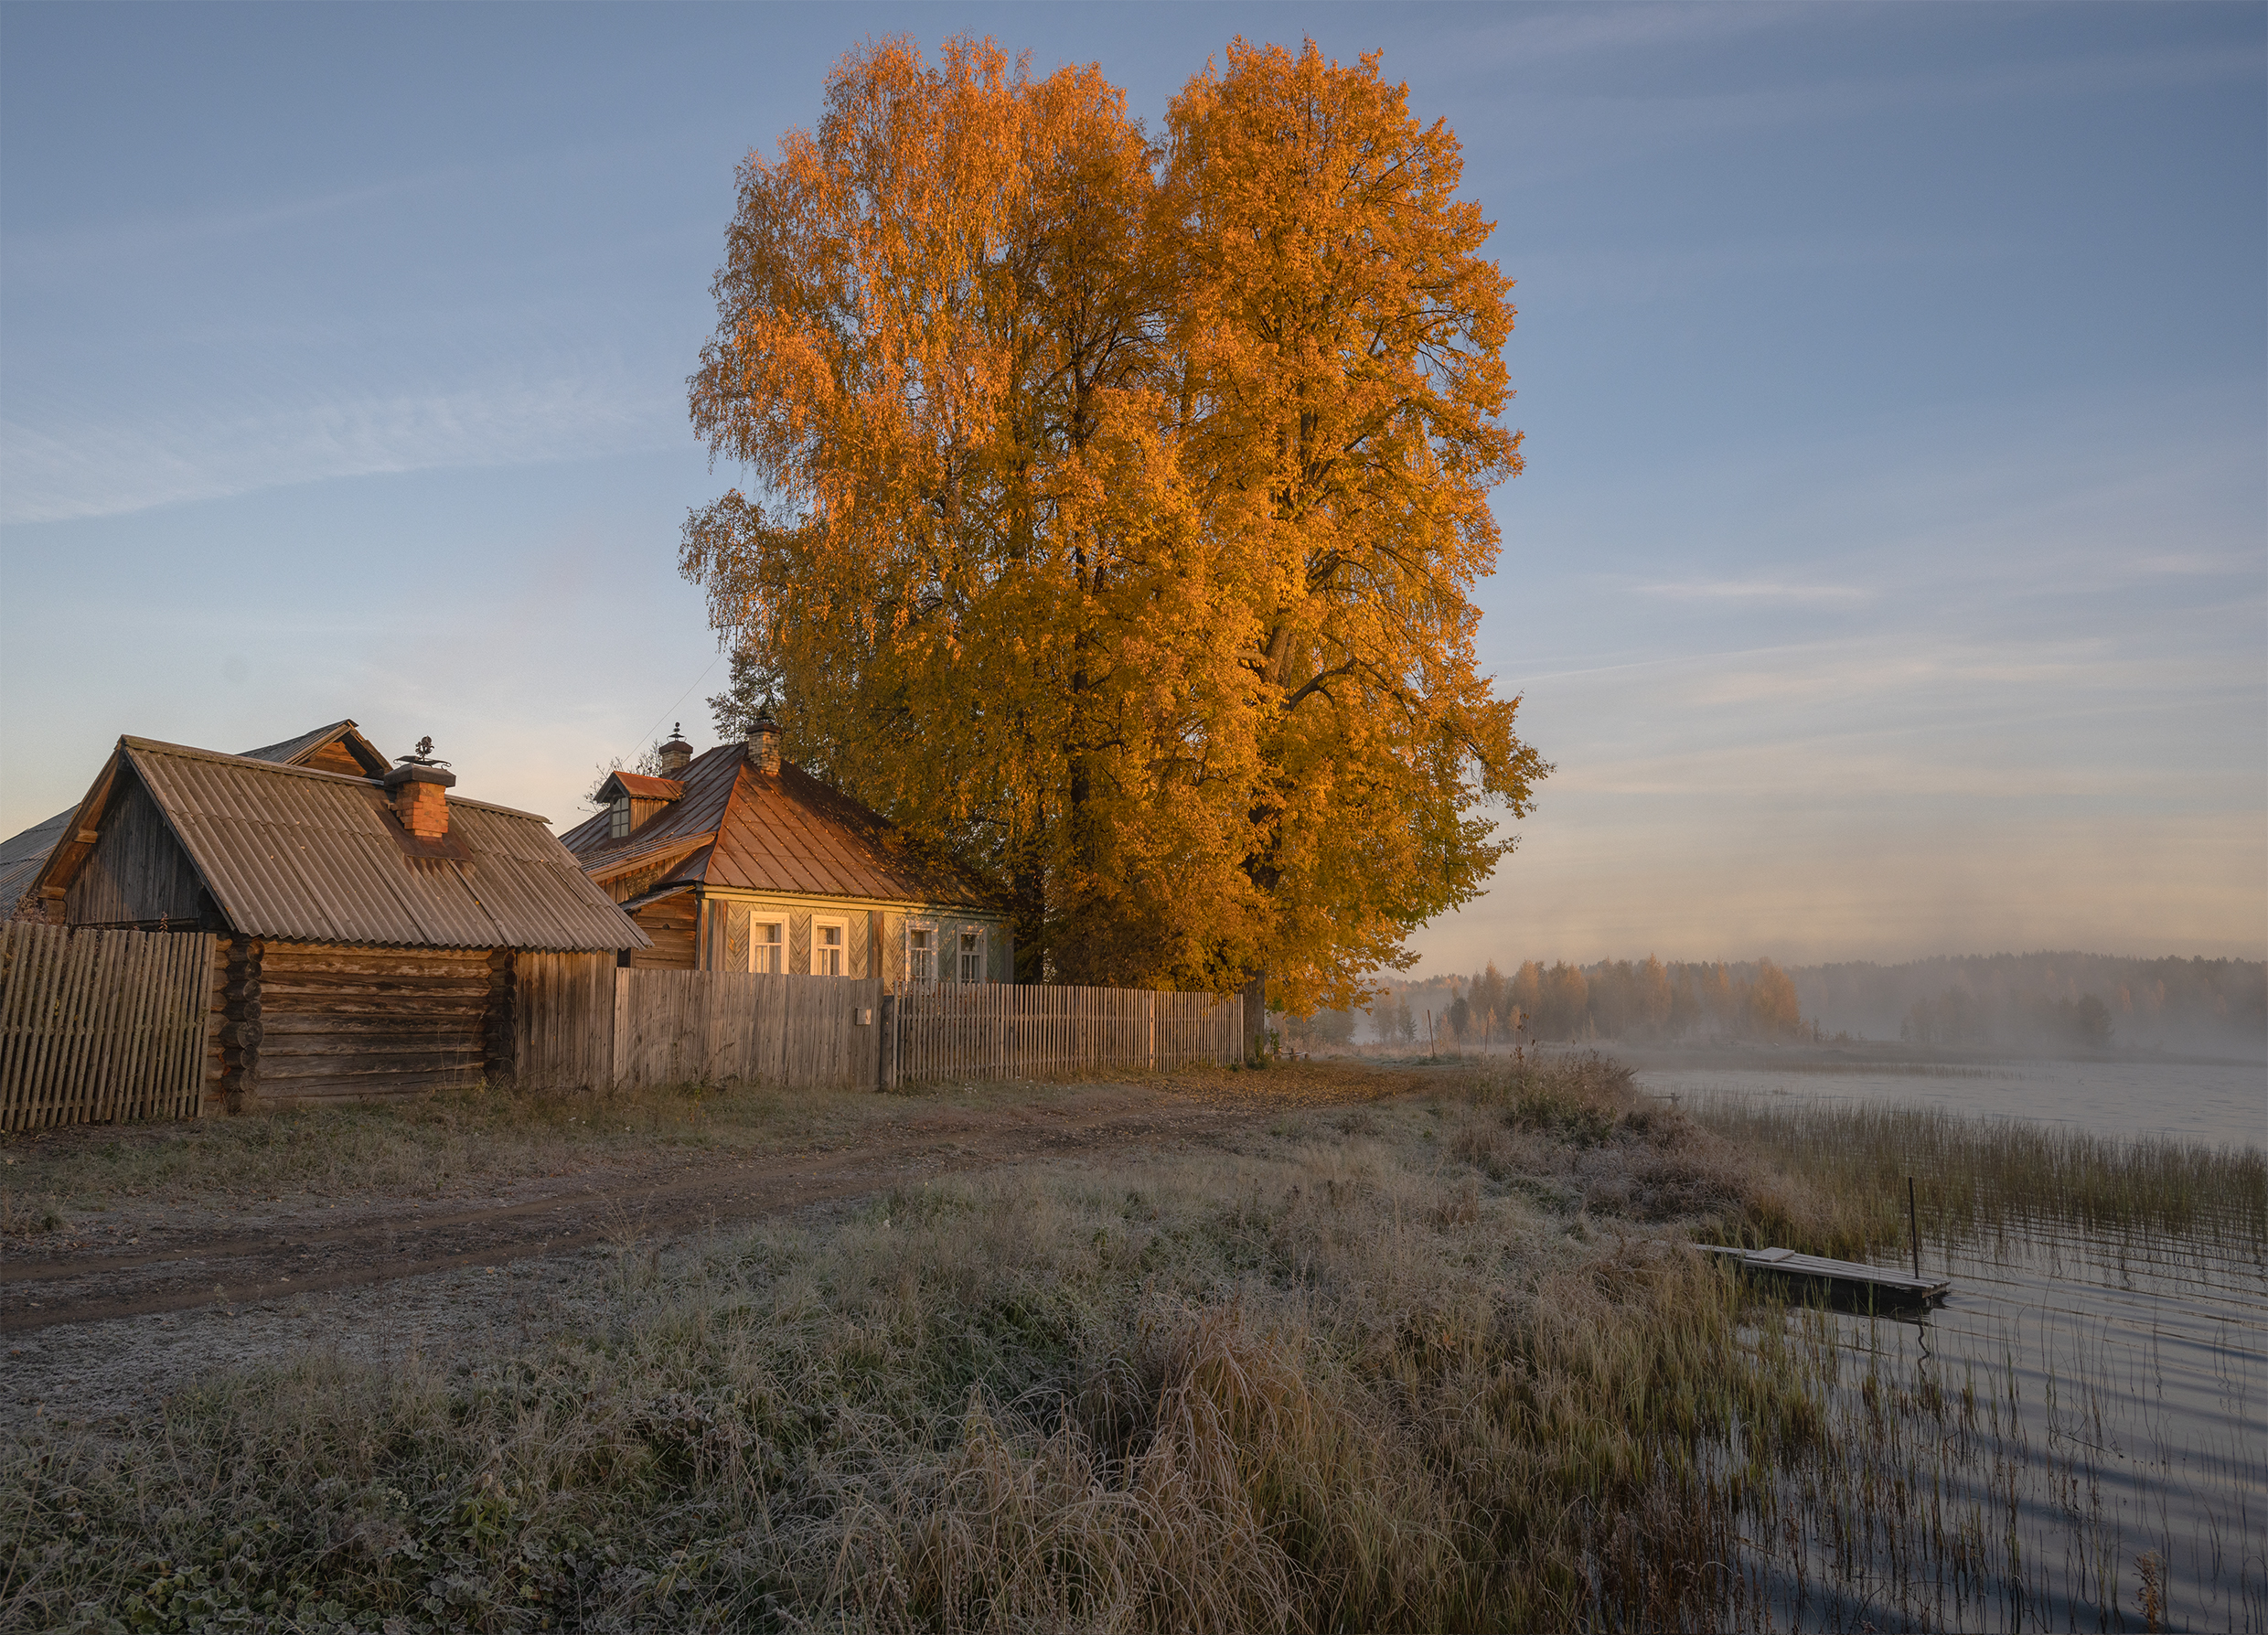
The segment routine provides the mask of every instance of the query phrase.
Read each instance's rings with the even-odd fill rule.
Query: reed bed
[[[1744,1152],[1833,1200],[1835,1234],[1867,1243],[1894,1242],[1906,1235],[1907,1177],[1916,1178],[1923,1230],[1942,1246],[2044,1222],[2113,1237],[2146,1232],[2204,1238],[2258,1253],[2268,1249],[2268,1159],[2258,1147],[2231,1148],[2160,1138],[2121,1138],[2013,1120],[1963,1117],[1942,1110],[1727,1095],[1700,1097],[1687,1105],[1696,1121]]]

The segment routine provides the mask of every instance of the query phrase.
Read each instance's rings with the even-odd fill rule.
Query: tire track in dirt
[[[357,1288],[447,1270],[568,1253],[610,1241],[628,1242],[711,1222],[743,1220],[1036,1157],[1171,1146],[1263,1120],[1290,1107],[1163,1107],[947,1132],[931,1127],[909,1138],[864,1141],[847,1148],[703,1165],[696,1173],[560,1191],[516,1202],[430,1216],[402,1214],[305,1229],[288,1220],[267,1231],[233,1233],[175,1246],[12,1261],[0,1267],[0,1334],[14,1335],[70,1324]]]

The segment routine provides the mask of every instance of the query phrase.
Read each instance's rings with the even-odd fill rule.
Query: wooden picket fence
[[[940,1080],[1014,1078],[1061,1074],[1101,1068],[1167,1068],[1238,1059],[1245,1044],[1243,1007],[1240,996],[1055,986],[914,984],[898,986],[892,996],[892,1041],[886,1047],[884,1085]]]
[[[29,922],[0,922],[0,1131],[133,1118],[196,1117],[199,1110],[214,942],[209,935],[78,929]]]

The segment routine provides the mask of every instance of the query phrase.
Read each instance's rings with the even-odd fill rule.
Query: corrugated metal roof
[[[0,914],[7,913],[29,887],[76,811],[76,806],[0,843]],[[381,769],[386,764],[385,757],[360,733],[356,722],[348,718],[276,743],[242,753],[242,758],[297,765],[337,740],[352,736]]]
[[[562,838],[589,872],[603,878],[677,850],[712,840],[707,852],[689,858],[658,884],[702,883],[740,889],[872,901],[985,907],[989,899],[981,884],[954,866],[920,856],[888,820],[794,765],[784,763],[778,775],[765,775],[750,764],[744,744],[733,743],[707,752],[685,770],[685,796],[618,842],[609,839],[606,814],[600,814]]]
[[[730,796],[743,745],[726,745],[694,759],[678,781],[685,793],[619,841],[609,839],[610,815],[603,811],[561,836],[561,840],[587,871],[608,875],[637,861],[702,843],[716,831]]]
[[[75,806],[0,843],[0,916],[10,912],[30,885],[77,810]]]
[[[644,935],[583,874],[537,816],[471,800],[449,799],[450,836],[466,854],[463,860],[413,860],[404,851],[385,794],[373,781],[128,737],[119,750],[157,802],[231,926],[241,934],[294,940],[396,946],[600,951],[648,946]]]

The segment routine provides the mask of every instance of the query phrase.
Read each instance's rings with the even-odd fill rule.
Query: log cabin
[[[215,937],[205,1106],[233,1111],[256,1104],[391,1096],[508,1080],[515,1076],[517,971],[523,956],[589,965],[594,977],[650,945],[644,933],[587,879],[540,816],[450,795],[456,777],[424,751],[376,775],[350,745],[351,772],[294,756],[235,755],[123,736],[84,798],[58,830],[25,893],[39,917],[73,925],[203,932]]]
[[[744,742],[724,743],[698,755],[677,732],[658,750],[662,776],[613,772],[594,793],[600,813],[561,837],[589,877],[645,931],[651,946],[624,952],[622,962],[635,968],[705,969],[876,978],[891,982],[1003,983],[1013,981],[1015,950],[1009,919],[979,881],[949,862],[922,855],[889,820],[780,756],[778,723],[766,712]]]

